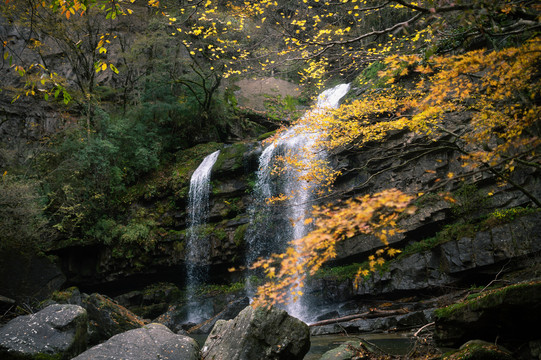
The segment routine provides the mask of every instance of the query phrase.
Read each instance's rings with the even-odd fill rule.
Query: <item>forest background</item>
[[[380,141],[396,131],[406,129],[427,137],[427,142],[444,134],[451,136],[448,145],[462,154],[458,160],[467,170],[458,177],[451,171],[428,191],[454,202],[445,186],[486,173],[521,190],[535,208],[541,204],[538,196],[512,180],[518,166],[539,170],[540,67],[540,5],[534,1],[317,1],[149,1],[7,0],[2,3],[2,21],[19,35],[2,32],[2,125],[13,115],[7,106],[41,106],[61,114],[62,123],[52,132],[21,148],[3,139],[1,151],[0,248],[16,248],[31,252],[47,252],[66,244],[103,243],[119,249],[133,243],[151,251],[161,231],[151,219],[127,214],[139,181],[148,175],[164,169],[197,144],[254,138],[276,127],[295,123],[300,110],[324,87],[346,81],[363,90],[363,97],[351,97],[335,112],[303,119],[304,125],[326,134],[319,141],[327,150],[354,149]],[[275,259],[259,263],[270,276],[285,280],[261,292],[278,301],[275,291],[287,287],[299,266],[313,272],[335,255],[335,243],[363,231],[376,234],[384,244],[399,212],[412,210],[408,203],[428,190],[407,195],[393,191],[372,195],[345,214],[342,207],[321,209],[315,232],[304,239],[305,249],[278,256],[287,266],[275,268]],[[265,114],[237,107],[234,82],[252,76],[274,76],[299,84],[303,94],[299,99],[283,98],[269,99]],[[329,182],[337,176],[326,164],[312,164],[309,176]],[[469,115],[460,130],[446,128],[445,117],[458,111]],[[397,251],[386,247],[358,275],[362,276]],[[284,167],[296,166],[295,159],[284,159]]]

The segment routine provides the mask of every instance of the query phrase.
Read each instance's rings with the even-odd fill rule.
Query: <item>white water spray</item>
[[[274,252],[283,251],[290,241],[304,236],[310,231],[310,225],[305,224],[304,219],[309,215],[314,191],[319,185],[301,178],[307,174],[307,170],[299,171],[289,171],[278,176],[271,173],[277,156],[295,156],[302,165],[307,165],[314,160],[326,160],[327,154],[317,144],[317,140],[321,138],[321,134],[303,131],[302,125],[298,125],[285,132],[280,138],[265,148],[260,157],[256,183],[254,204],[250,210],[251,222],[246,238],[248,246],[247,264],[251,264],[260,256],[264,256]],[[320,94],[316,105],[305,116],[325,111],[330,108],[337,108],[341,99],[349,90],[349,84],[341,84]],[[292,315],[306,321],[310,318],[302,297],[296,302],[290,303],[286,310]],[[278,205],[269,205],[265,200],[283,194],[291,197],[282,204]]]
[[[204,283],[208,277],[208,264],[210,248],[208,240],[201,228],[207,223],[209,212],[209,197],[211,189],[210,182],[211,171],[220,153],[219,150],[207,156],[194,172],[190,180],[188,211],[188,222],[186,248],[186,263],[187,281],[186,285],[187,289],[187,296],[189,301],[193,298],[195,287]],[[189,306],[188,322],[198,322],[203,319],[204,315],[197,306]]]

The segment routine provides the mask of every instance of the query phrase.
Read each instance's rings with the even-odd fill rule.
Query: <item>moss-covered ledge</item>
[[[515,344],[539,339],[539,334],[530,330],[536,329],[541,319],[541,279],[512,285],[497,289],[489,290],[480,293],[473,297],[447,307],[436,310],[434,314],[436,327],[435,338],[439,345],[456,347],[471,339],[480,339],[492,342],[496,341],[511,344]]]

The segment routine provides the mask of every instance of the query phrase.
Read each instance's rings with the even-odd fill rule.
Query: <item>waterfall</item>
[[[212,168],[221,152],[219,150],[206,157],[194,172],[190,180],[188,210],[188,222],[186,248],[186,256],[185,260],[186,264],[187,279],[186,284],[188,301],[193,298],[195,287],[204,283],[208,277],[208,263],[210,249],[208,240],[203,227],[207,223],[209,212],[209,197],[211,189],[210,182],[210,176]],[[188,311],[188,321],[193,322],[199,322],[205,315],[200,307],[194,306],[189,306]]]
[[[312,160],[325,160],[328,154],[316,144],[321,134],[304,131],[303,125],[297,125],[287,131],[271,144],[264,149],[260,157],[256,184],[254,190],[254,202],[250,210],[251,224],[246,236],[248,251],[246,258],[247,264],[252,264],[259,256],[264,256],[284,250],[290,241],[305,236],[311,228],[303,221],[309,214],[317,185],[301,178],[307,171],[291,171],[278,175],[273,175],[272,171],[277,157],[286,155],[296,157],[302,165],[308,164]],[[349,90],[349,84],[342,84],[321,93],[314,108],[304,115],[305,117],[332,108],[338,107],[340,100]],[[292,315],[306,321],[308,316],[305,311],[306,307],[302,298],[296,302],[289,304],[286,310]],[[292,195],[281,204],[267,204],[267,199],[281,194]]]

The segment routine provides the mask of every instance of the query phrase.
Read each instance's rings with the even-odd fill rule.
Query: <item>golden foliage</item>
[[[401,77],[406,68],[418,74],[413,89],[394,84],[389,87],[370,92],[361,98],[342,106],[338,110],[324,114],[316,120],[312,120],[306,125],[325,130],[326,140],[321,143],[330,149],[353,144],[360,146],[368,142],[381,140],[392,130],[408,129],[417,133],[433,137],[449,131],[444,126],[445,114],[452,112],[467,112],[473,114],[466,132],[459,134],[452,133],[463,141],[463,159],[468,165],[475,166],[482,164],[494,166],[509,158],[504,167],[511,172],[514,168],[512,158],[517,155],[526,153],[529,161],[539,162],[537,149],[541,141],[537,136],[525,133],[541,116],[541,109],[538,103],[541,93],[541,80],[538,74],[540,66],[541,38],[534,38],[521,46],[491,51],[477,50],[454,56],[434,56],[426,60],[416,55],[391,56],[386,59],[387,68],[378,75],[391,80]]]
[[[343,240],[361,234],[371,234],[380,239],[385,248],[378,252],[376,257],[371,260],[371,270],[384,261],[384,255],[393,256],[400,251],[388,248],[388,238],[399,231],[396,227],[396,221],[400,213],[411,213],[415,209],[408,205],[413,198],[395,189],[391,189],[372,195],[367,195],[346,201],[341,204],[315,207],[311,219],[304,220],[314,222],[316,228],[303,238],[292,241],[286,251],[281,254],[274,254],[270,258],[258,260],[251,268],[262,269],[266,275],[269,281],[258,288],[254,306],[285,303],[291,300],[288,293],[292,289],[302,288],[307,275],[312,275],[327,261],[335,257],[337,244]],[[359,276],[364,275],[366,270],[360,269]],[[294,290],[297,296],[299,290]]]

